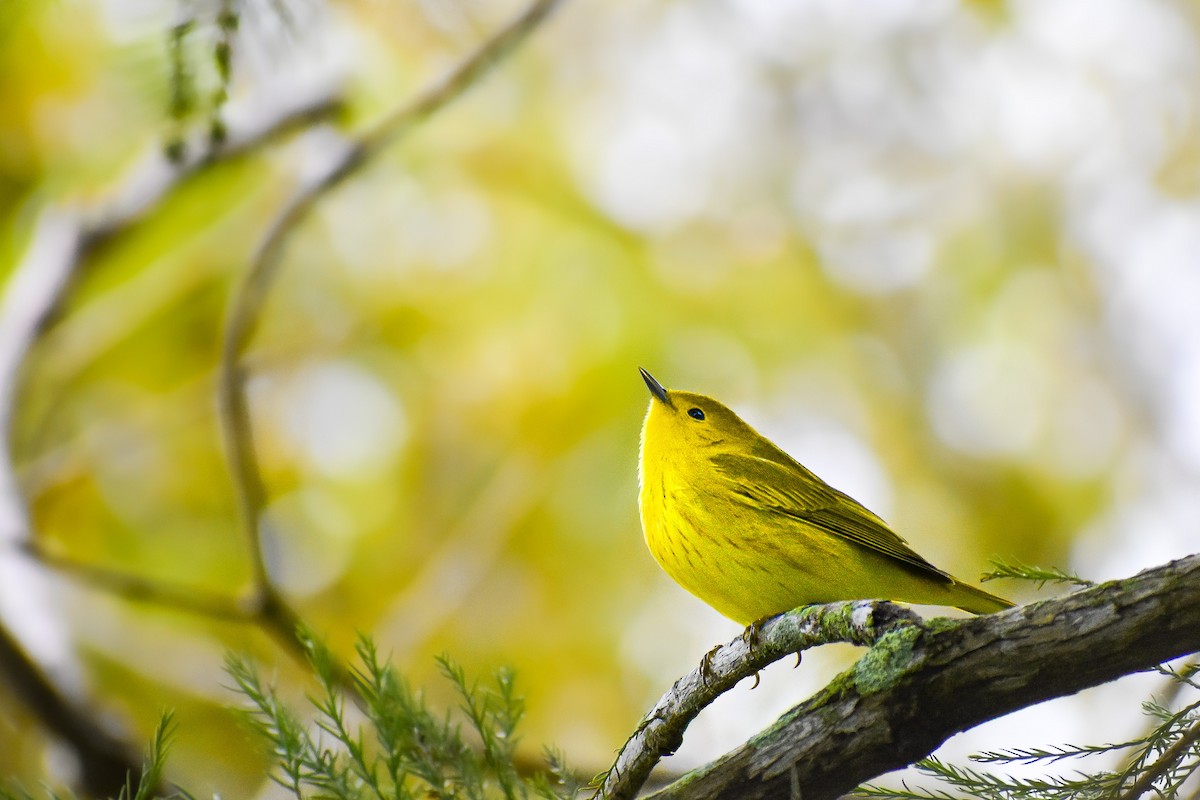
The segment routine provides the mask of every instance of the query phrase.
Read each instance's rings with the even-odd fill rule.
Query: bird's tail
[[[954,595],[952,603],[956,608],[975,614],[986,614],[1004,610],[1013,607],[1014,603],[970,585],[956,582],[952,590]]]

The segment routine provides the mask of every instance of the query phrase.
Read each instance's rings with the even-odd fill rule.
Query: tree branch
[[[1131,579],[1110,582],[1076,593],[973,619],[905,622],[887,631],[855,665],[812,698],[792,709],[771,727],[729,753],[652,796],[657,800],[712,798],[747,800],[791,796],[814,800],[838,797],[861,783],[926,756],[953,734],[1012,711],[1100,684],[1200,650],[1200,554],[1145,571]],[[761,665],[745,663],[733,674],[745,676]],[[802,608],[779,619],[800,618],[812,612]]]
[[[635,796],[658,761],[678,749],[686,728],[703,709],[743,679],[783,657],[823,644],[843,642],[867,646],[875,644],[884,634],[919,623],[920,619],[914,612],[894,604],[875,601],[853,601],[806,607],[771,619],[758,628],[714,649],[705,656],[701,666],[679,679],[648,713],[622,748],[596,796],[605,800],[627,800]]]
[[[267,498],[254,447],[253,432],[245,389],[245,371],[241,360],[261,317],[262,309],[281,264],[283,249],[289,236],[314,208],[319,200],[388,145],[472,88],[489,68],[508,55],[537,28],[561,0],[534,0],[526,9],[498,31],[440,80],[412,101],[394,112],[375,128],[336,151],[317,177],[299,188],[272,223],[249,270],[235,291],[223,335],[217,392],[222,434],[243,530],[263,608],[276,610],[261,620],[281,642],[291,639],[298,648],[294,628],[277,629],[296,617],[271,583],[261,548],[258,527]]]

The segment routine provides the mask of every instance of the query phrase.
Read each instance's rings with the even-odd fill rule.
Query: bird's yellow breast
[[[657,563],[679,585],[731,619],[746,624],[794,606],[797,589],[805,583],[795,569],[800,565],[779,550],[769,537],[758,537],[753,511],[743,503],[702,492],[702,488],[717,479],[714,466],[705,455],[694,450],[673,449],[665,445],[669,438],[647,434],[644,426],[640,462],[639,508],[646,545]],[[772,574],[767,574],[762,565],[773,562]],[[652,407],[646,426],[654,424]]]

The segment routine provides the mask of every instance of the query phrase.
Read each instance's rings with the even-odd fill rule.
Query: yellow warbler
[[[727,617],[745,625],[802,605],[854,599],[885,599],[912,603],[954,606],[979,615],[1012,607],[1010,602],[955,579],[918,555],[875,514],[823,481],[752,428],[722,403],[703,395],[666,389],[643,368],[641,374],[653,396],[641,436],[639,505],[645,540],[657,563],[677,583]]]

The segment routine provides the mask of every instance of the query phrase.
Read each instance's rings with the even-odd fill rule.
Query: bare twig
[[[35,541],[23,544],[22,549],[37,561],[61,574],[69,576],[84,584],[129,600],[143,601],[220,620],[246,621],[256,610],[245,599],[209,592],[193,587],[185,587],[145,578],[70,559],[49,551]]]
[[[355,141],[346,143],[313,180],[301,186],[272,223],[251,266],[235,293],[224,330],[217,391],[222,433],[244,533],[263,607],[277,609],[279,613],[260,620],[267,627],[284,624],[295,617],[271,583],[260,546],[258,526],[267,497],[254,448],[253,432],[245,390],[245,369],[241,360],[260,319],[263,305],[282,262],[283,248],[290,234],[310,213],[319,200],[388,145],[462,95],[480,79],[490,67],[509,54],[534,30],[562,0],[534,0],[524,11],[498,31],[434,85]],[[293,629],[274,631],[280,641],[295,634]]]

